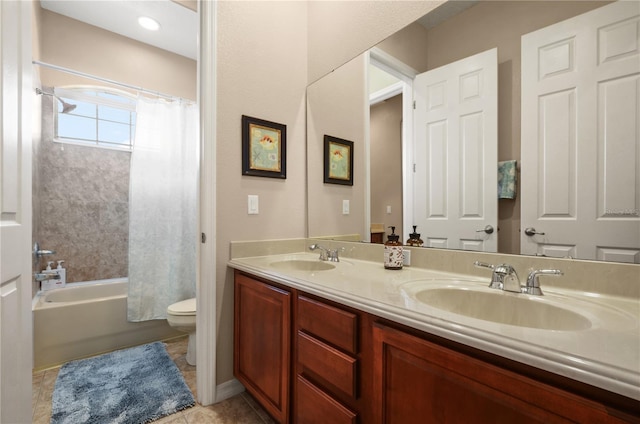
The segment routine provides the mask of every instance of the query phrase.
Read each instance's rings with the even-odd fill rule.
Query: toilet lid
[[[190,298],[192,299],[187,299],[170,305],[167,309],[168,313],[175,315],[196,315],[196,298]]]

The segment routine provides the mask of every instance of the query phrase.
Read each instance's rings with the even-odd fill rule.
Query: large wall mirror
[[[602,139],[615,141],[598,145],[594,154],[610,158],[587,165],[573,154],[584,144],[575,135],[574,127],[581,125],[565,113],[577,108],[571,94],[536,98],[536,113],[531,112],[531,102],[523,101],[523,84],[528,89],[532,73],[522,66],[524,35],[570,20],[612,5],[610,1],[450,1],[309,86],[307,92],[308,236],[370,242],[372,227],[380,227],[389,235],[391,225],[406,241],[421,213],[417,201],[406,211],[407,196],[415,196],[414,172],[415,148],[407,149],[406,125],[413,127],[413,94],[403,84],[410,73],[423,74],[494,49],[497,57],[497,112],[495,157],[481,163],[491,163],[492,169],[499,162],[515,161],[516,184],[514,195],[499,199],[495,188],[496,220],[493,251],[510,254],[538,254],[549,256],[640,263],[640,136],[637,132],[640,96],[639,4],[626,1],[629,17],[598,30],[598,42],[609,43],[610,58],[602,58],[602,47],[591,49],[596,62],[625,61],[627,75],[612,84],[598,82],[596,91],[597,95],[590,102],[598,105],[627,97],[604,118],[624,116],[615,127],[627,129],[607,133],[605,122],[595,123],[592,132]],[[323,140],[325,135],[353,141],[353,186],[323,183],[325,155]],[[538,190],[534,196],[541,199],[542,220],[524,222],[530,209],[523,193],[529,185],[544,179],[536,170],[554,167],[564,173],[567,181],[566,195],[552,200]],[[549,62],[536,64],[536,69],[550,70],[549,74],[563,74],[563,53],[571,53],[583,44],[582,39],[573,37],[550,42],[536,36],[537,45],[536,50],[548,52]],[[582,231],[572,226],[572,215],[588,215],[575,212],[576,205],[589,198],[597,202],[614,190],[619,194],[593,207],[594,220],[625,224],[606,231],[609,239],[603,243],[603,231]],[[589,251],[572,247],[572,242],[554,243],[553,235],[543,234],[552,217],[565,232],[574,233],[577,240],[597,246]],[[477,250],[490,236],[484,232],[485,220],[476,219],[477,235],[471,237],[477,244],[447,246],[435,244],[430,246]],[[539,119],[545,119],[557,127],[565,123],[566,141],[548,137]],[[453,166],[446,162],[435,162],[435,154],[424,167],[448,169]],[[616,168],[620,171],[602,184],[603,167]],[[563,184],[563,176],[540,183],[547,186]],[[445,188],[462,200],[466,195],[449,184]],[[528,144],[531,137],[545,141],[532,149]],[[430,236],[427,230],[418,227],[426,246]],[[567,59],[567,66],[579,73],[581,67]],[[385,59],[390,58],[399,63],[392,70]],[[581,181],[591,180],[593,173],[593,185],[582,186]],[[385,90],[392,94],[371,100]],[[606,203],[610,205],[606,211],[596,210]],[[570,93],[564,87],[552,93]],[[532,154],[538,159],[529,165]],[[535,113],[543,118],[530,119]]]

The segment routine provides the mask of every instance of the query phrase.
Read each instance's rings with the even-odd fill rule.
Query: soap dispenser
[[[385,269],[396,270],[402,269],[404,260],[403,255],[403,250],[401,242],[399,242],[399,236],[395,234],[395,227],[391,226],[392,231],[384,245],[384,265]]]
[[[422,239],[420,238],[421,234],[416,232],[417,226],[413,225],[413,233],[410,234],[406,244],[409,246],[416,247],[422,247],[424,243]]]
[[[66,269],[62,267],[62,264],[66,261],[62,260],[58,260],[57,263],[58,264],[56,270],[58,272],[60,281],[59,287],[64,287],[66,284]]]
[[[40,282],[40,287],[42,291],[46,291],[60,287],[61,287],[61,281],[59,277],[60,276],[56,276],[45,280]],[[54,261],[48,261],[46,269],[41,272],[44,274],[58,274],[57,269],[52,269],[51,265],[52,265]]]

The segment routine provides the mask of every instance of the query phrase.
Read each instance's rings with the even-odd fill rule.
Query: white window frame
[[[56,97],[120,109],[135,113],[136,111],[136,96],[128,92],[113,88],[101,86],[71,86],[69,87],[55,87],[54,92]],[[53,141],[57,143],[78,145],[82,146],[125,151],[132,151],[134,146],[135,124],[130,120],[129,124],[131,139],[130,144],[118,144],[98,139],[97,129],[98,123],[102,120],[98,117],[88,119],[94,119],[96,124],[96,134],[95,139],[79,139],[63,137],[58,137],[58,117],[62,113],[58,111],[56,100],[56,106],[54,110],[54,136]],[[105,93],[114,96],[122,97],[123,101],[96,96],[97,92]],[[68,114],[73,116],[73,111]]]

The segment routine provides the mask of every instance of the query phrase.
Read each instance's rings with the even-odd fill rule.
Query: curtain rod
[[[132,85],[101,77],[96,76],[82,72],[59,66],[39,61],[33,60],[32,64],[56,70],[75,75],[99,81],[134,90],[138,92],[147,94],[172,100],[176,100],[194,103],[192,100],[186,99],[176,96],[166,94],[161,92],[145,89],[145,88]]]

